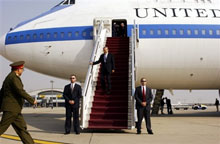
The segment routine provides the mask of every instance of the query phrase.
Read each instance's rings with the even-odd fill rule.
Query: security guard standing
[[[23,86],[22,82],[20,78],[24,70],[24,61],[21,61],[10,64],[12,68],[12,70],[8,75],[4,81],[2,87],[0,94],[0,108],[3,113],[2,118],[0,124],[0,135],[1,135],[7,130],[10,125],[14,128],[16,132],[19,136],[21,140],[24,144],[34,144],[34,142],[32,138],[28,132],[27,129],[26,123],[21,112],[24,101],[25,100],[32,104],[37,104],[37,101],[35,100],[28,94],[26,92],[23,88]]]

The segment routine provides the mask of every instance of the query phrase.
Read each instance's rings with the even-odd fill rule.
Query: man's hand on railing
[[[114,71],[116,70],[112,70],[112,73],[116,72]]]
[[[93,65],[93,62],[88,63],[91,65]]]

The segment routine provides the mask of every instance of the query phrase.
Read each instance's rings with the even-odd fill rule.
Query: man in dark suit
[[[141,134],[141,124],[144,116],[146,124],[146,126],[148,134],[153,134],[151,127],[150,115],[151,103],[151,102],[153,98],[152,94],[151,89],[146,86],[147,82],[146,83],[146,78],[141,78],[141,86],[137,87],[135,91],[136,106],[137,112],[138,121],[137,126],[137,134]]]
[[[70,134],[71,128],[71,120],[73,114],[73,119],[74,130],[76,134],[80,134],[79,127],[79,111],[80,99],[82,96],[82,90],[80,85],[76,84],[76,77],[73,73],[70,77],[70,79],[71,83],[65,86],[63,94],[63,96],[65,100],[66,115],[65,128],[65,133],[63,134]]]
[[[22,75],[24,68],[24,61],[20,61],[10,64],[11,68],[12,66],[12,71],[8,75],[4,81],[3,84],[0,94],[1,99],[0,102],[0,108],[3,113],[2,118],[0,124],[0,135],[1,135],[7,130],[10,125],[14,128],[16,132],[19,136],[21,140],[24,144],[34,144],[34,142],[32,138],[28,132],[27,129],[26,123],[21,113],[22,108],[25,100],[32,104],[37,104],[37,101],[32,98],[23,88],[23,85],[21,80],[20,77]]]
[[[101,85],[103,90],[106,90],[105,77],[108,84],[107,93],[108,94],[110,94],[111,88],[111,73],[114,72],[115,72],[115,63],[114,56],[110,53],[108,51],[108,47],[104,47],[103,49],[104,53],[100,56],[99,60],[95,62],[91,62],[90,64],[95,65],[100,63],[102,64],[101,69]]]

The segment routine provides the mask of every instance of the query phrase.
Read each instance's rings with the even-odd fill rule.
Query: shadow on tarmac
[[[23,114],[24,117],[26,122],[33,127],[35,127],[31,130],[29,130],[30,132],[49,133],[63,134],[65,130],[64,131],[65,118],[65,114],[61,114],[43,113],[33,113],[31,114]],[[161,115],[161,114],[156,115],[152,115],[152,117],[196,117],[220,117],[220,112],[210,111],[197,111],[189,111],[189,113],[186,109],[186,111],[174,111],[174,114],[170,115],[166,114]],[[109,130],[101,129],[85,129],[80,132],[82,133],[114,133],[129,134],[129,133],[133,134],[132,132],[128,132],[123,130],[107,129]],[[2,114],[1,112],[0,117]]]
[[[24,117],[27,123],[33,127],[37,129],[38,130],[28,130],[31,132],[45,133],[49,133],[64,134],[65,130],[64,128],[65,120],[65,114],[55,114],[47,113],[45,114],[23,114]],[[115,133],[128,134],[131,132],[126,132],[123,130],[107,129],[83,129],[82,131],[81,129],[81,133]],[[73,132],[73,128],[70,130]],[[73,127],[73,125],[71,126]],[[132,132],[131,134],[133,134]]]

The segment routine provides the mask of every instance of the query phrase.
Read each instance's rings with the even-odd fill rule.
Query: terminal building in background
[[[41,90],[37,90],[29,92],[28,91],[29,95],[30,95],[37,100],[37,107],[61,107],[65,106],[65,99],[63,97],[63,89],[39,89]],[[25,102],[25,106],[27,107],[32,106],[27,102]]]

